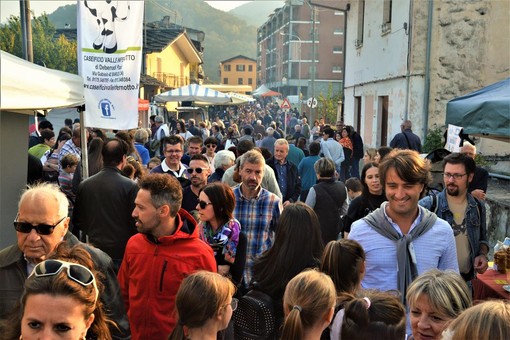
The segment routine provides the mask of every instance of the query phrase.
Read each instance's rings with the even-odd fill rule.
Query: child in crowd
[[[76,196],[73,191],[72,188],[73,177],[77,167],[79,160],[76,155],[69,153],[62,157],[61,162],[61,166],[62,170],[59,175],[58,180],[59,185],[62,192],[67,196],[69,203],[69,215],[67,216],[72,216],[72,212]]]

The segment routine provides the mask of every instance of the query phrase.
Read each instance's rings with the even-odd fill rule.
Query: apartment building
[[[256,87],[256,60],[242,55],[239,55],[222,61],[221,60],[219,70],[220,80],[222,85],[247,85],[251,86],[253,92]]]

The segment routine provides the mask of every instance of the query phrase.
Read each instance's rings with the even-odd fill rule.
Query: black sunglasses
[[[34,225],[30,223],[26,222],[24,222],[14,221],[14,226],[16,231],[23,233],[30,233],[32,229],[35,229],[38,234],[43,235],[49,235],[53,233],[55,227],[63,221],[67,216],[65,216],[53,225],[43,224]],[[16,220],[18,217],[17,215]]]
[[[206,147],[209,148],[215,148],[218,146],[215,144],[207,144]]]
[[[205,209],[207,206],[213,204],[210,202],[206,202],[204,201],[200,200],[199,199],[198,204],[200,208],[201,209]]]
[[[197,174],[201,174],[204,170],[203,168],[187,168],[186,171],[190,174],[194,173],[193,172],[194,170]]]
[[[74,263],[59,260],[49,259],[51,260],[46,260],[36,265],[29,278],[32,276],[39,277],[53,276],[59,274],[65,267],[67,270],[67,276],[72,280],[76,282],[85,287],[86,287],[92,284],[95,290],[96,294],[96,302],[98,297],[99,293],[94,275],[90,270],[90,269],[80,264]]]

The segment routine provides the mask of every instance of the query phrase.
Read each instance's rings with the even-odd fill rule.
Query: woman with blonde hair
[[[442,339],[447,340],[462,340],[466,339],[489,340],[505,340],[510,339],[510,302],[502,300],[492,300],[481,303],[470,308],[465,311],[451,323],[447,329],[443,332]]]
[[[323,273],[313,270],[308,270],[299,274],[291,280],[287,285],[284,296],[284,309],[286,317],[283,327],[281,340],[300,340],[305,339],[309,340],[320,339],[322,331],[330,324],[333,316],[336,299],[335,287],[330,277]]]
[[[472,305],[471,295],[466,283],[459,274],[453,271],[441,271],[436,269],[432,269],[417,277],[408,288],[406,297],[410,312],[410,318],[411,328],[414,340],[431,339],[441,339],[441,334],[451,321]]]
[[[224,277],[219,274],[205,271],[198,271],[186,277],[182,282],[177,293],[175,303],[178,316],[178,324],[169,337],[169,340],[202,339],[206,340],[211,339],[216,339],[218,331],[227,328],[233,312],[237,307],[238,300],[232,297],[235,292],[235,288],[233,284],[228,278]]]

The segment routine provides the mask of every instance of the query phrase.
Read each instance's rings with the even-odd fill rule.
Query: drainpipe
[[[424,137],[427,136],[428,130],[429,109],[430,87],[430,73],[431,51],[432,28],[433,4],[433,0],[429,0],[428,7],[428,12],[427,35],[426,56],[425,73],[424,100],[423,121],[423,125]]]
[[[413,6],[414,0],[410,0],[409,15],[409,22],[407,26],[408,44],[407,56],[406,79],[406,92],[405,103],[404,120],[409,120],[409,108],[410,86],[410,72],[411,64],[412,42],[412,31],[414,23],[413,22]],[[405,27],[405,22],[404,25]]]

